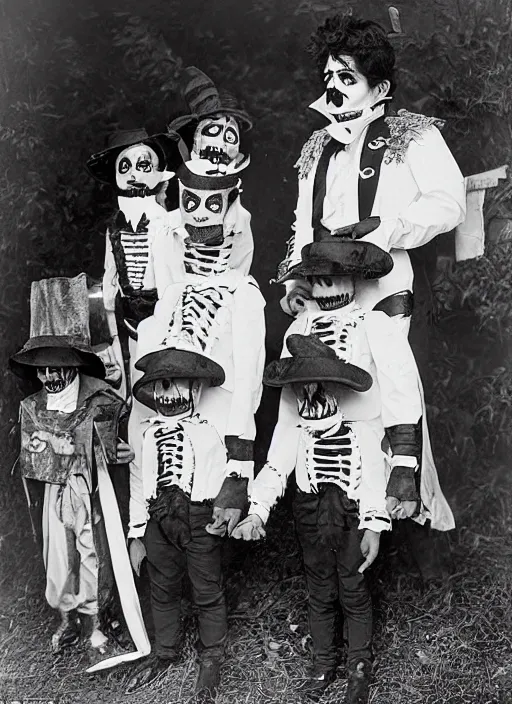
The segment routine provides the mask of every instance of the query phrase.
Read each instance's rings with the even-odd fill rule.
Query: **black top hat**
[[[191,123],[197,124],[200,120],[219,114],[224,114],[234,117],[237,121],[241,129],[248,130],[252,128],[252,123],[248,114],[237,106],[235,99],[227,94],[220,94],[212,80],[204,73],[193,65],[184,69],[183,74],[183,95],[190,110],[189,114],[180,116],[171,121],[167,129],[181,133],[184,128]]]
[[[37,367],[80,367],[83,373],[102,379],[106,376],[102,360],[91,349],[89,318],[90,314],[86,274],[82,273],[75,278],[59,277],[32,282],[30,303],[31,315],[30,337],[21,350],[9,358],[9,366],[16,375],[22,378],[30,378],[35,376]]]
[[[240,181],[238,173],[232,173],[222,176],[212,176],[196,173],[192,170],[197,162],[191,161],[181,165],[177,171],[177,178],[183,186],[199,190],[225,190],[237,187]]]
[[[313,335],[306,335],[292,334],[287,339],[286,344],[292,356],[271,362],[266,366],[263,378],[263,383],[268,386],[279,387],[296,382],[305,383],[316,381],[325,381],[336,382],[356,391],[361,392],[367,391],[372,385],[373,381],[371,375],[363,369],[339,359],[331,348]]]
[[[145,374],[133,385],[133,394],[138,401],[156,411],[153,393],[153,382],[162,379],[179,378],[203,380],[211,386],[219,386],[223,384],[225,379],[225,373],[221,366],[212,359],[191,350],[176,348],[167,348],[152,352],[144,356],[135,363],[135,367]]]
[[[357,278],[368,279],[378,279],[388,274],[393,269],[393,260],[389,253],[372,243],[359,239],[377,228],[380,224],[380,218],[375,216],[360,222],[347,226],[328,234],[321,240],[304,246],[301,252],[302,261],[278,279],[276,283],[282,283],[288,280],[302,278],[309,276],[335,276],[352,275]]]
[[[86,163],[89,173],[96,179],[102,182],[111,184],[115,183],[115,163],[118,156],[125,148],[139,144],[144,144],[153,149],[158,156],[160,169],[167,169],[175,172],[182,161],[178,147],[179,135],[174,132],[162,133],[149,136],[145,129],[120,130],[107,136],[107,148],[100,152],[93,154]]]

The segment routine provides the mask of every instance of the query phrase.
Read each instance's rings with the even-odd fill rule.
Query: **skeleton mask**
[[[77,375],[78,371],[76,367],[37,367],[37,377],[42,383],[47,393],[52,394],[60,393],[72,383]]]
[[[329,311],[339,309],[349,304],[354,298],[354,279],[350,276],[310,276],[308,279],[312,287],[312,296],[322,311]]]
[[[224,175],[227,171],[227,167],[236,160],[239,154],[240,136],[238,124],[233,117],[226,115],[218,115],[200,121],[195,131],[194,142],[191,155],[191,159],[200,159],[209,162],[205,175]]]
[[[221,244],[224,236],[224,220],[229,206],[233,198],[238,192],[236,186],[228,189],[206,190],[195,189],[189,186],[185,187],[180,183],[180,208],[184,226],[194,244]]]
[[[159,189],[158,187],[162,180],[163,172],[159,170],[159,160],[155,151],[150,147],[143,144],[138,144],[124,149],[118,156],[116,160],[116,182],[119,194],[128,197],[143,197],[156,194]]]
[[[194,380],[178,378],[170,378],[168,379],[161,379],[154,382],[154,399],[157,412],[162,415],[168,417],[174,417],[179,416],[183,418],[191,416],[193,414],[198,401],[201,385],[198,380]]]
[[[309,421],[316,420],[322,420],[333,417],[338,413],[338,404],[336,396],[336,384],[331,382],[312,382],[304,384],[297,383],[293,384],[293,388],[296,395],[299,415],[305,420]]]

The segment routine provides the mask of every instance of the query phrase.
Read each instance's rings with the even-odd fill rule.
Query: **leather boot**
[[[336,667],[330,668],[323,667],[319,665],[313,665],[308,672],[306,681],[298,688],[298,693],[306,697],[312,701],[317,701],[323,694],[326,689],[336,679]]]
[[[372,666],[368,660],[362,660],[349,668],[348,688],[345,695],[344,704],[367,704],[369,697],[369,689],[371,680]]]
[[[155,681],[165,674],[170,667],[179,661],[179,655],[176,651],[176,654],[165,658],[155,655],[150,656],[141,662],[136,669],[125,690],[127,694],[133,693],[139,690]]]
[[[222,657],[208,656],[203,655],[200,660],[199,665],[199,671],[195,689],[194,703],[198,704],[210,704],[214,703],[220,681],[220,672],[222,661]]]

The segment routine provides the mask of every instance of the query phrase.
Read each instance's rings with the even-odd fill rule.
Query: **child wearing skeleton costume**
[[[120,130],[109,136],[107,149],[92,155],[87,163],[88,172],[98,181],[115,187],[118,207],[106,237],[105,269],[103,279],[103,294],[106,308],[110,315],[110,324],[114,335],[119,329],[121,345],[126,368],[133,351],[138,323],[152,313],[162,287],[158,275],[158,264],[167,253],[160,251],[157,258],[154,253],[154,242],[159,233],[166,230],[172,222],[172,216],[156,200],[166,181],[173,178],[176,169],[181,160],[177,146],[178,134],[157,134],[149,136],[144,129]],[[117,340],[116,348],[119,355],[121,351]],[[131,383],[127,377],[128,389]]]
[[[465,213],[465,190],[463,177],[439,131],[444,121],[401,110],[395,115],[388,114],[386,106],[394,91],[394,50],[381,27],[373,22],[360,20],[352,16],[337,15],[327,19],[312,37],[310,51],[322,76],[326,92],[310,106],[329,122],[326,127],[313,133],[304,146],[298,162],[298,196],[294,229],[285,260],[280,264],[277,279],[282,282],[287,271],[300,262],[302,246],[333,233],[340,228],[373,216],[381,217],[380,226],[364,238],[391,252],[394,263],[393,271],[376,281],[360,282],[356,294],[357,300],[364,310],[383,310],[408,332],[412,307],[413,273],[407,250],[424,245],[438,235],[451,230],[463,221]],[[282,305],[285,312],[294,315],[301,310],[304,299],[310,295],[310,288],[306,280],[288,279]]]
[[[274,503],[284,493],[288,477],[295,468],[298,489],[294,505],[297,530],[302,547],[309,592],[309,617],[314,653],[313,669],[303,691],[316,696],[335,679],[334,598],[338,594],[347,623],[349,684],[345,704],[366,704],[371,670],[371,603],[362,573],[378,554],[380,532],[391,528],[391,517],[409,516],[420,509],[420,495],[418,422],[421,415],[421,401],[413,356],[407,341],[384,312],[365,313],[354,299],[354,278],[376,279],[390,273],[393,263],[390,255],[371,243],[347,238],[330,237],[325,241],[305,246],[297,275],[308,278],[314,296],[286,333],[287,356],[267,367],[263,383],[283,387],[278,420],[265,466],[252,484],[250,514],[236,529],[233,536],[254,540],[264,533],[263,526]],[[384,440],[388,448],[387,460],[381,448]]]
[[[200,701],[212,702],[219,682],[220,670],[227,633],[227,616],[221,565],[221,548],[223,537],[233,531],[247,502],[247,476],[243,477],[239,466],[245,463],[230,461],[224,437],[218,430],[220,424],[213,422],[202,411],[203,396],[216,396],[225,380],[224,370],[216,361],[204,354],[200,344],[195,349],[185,334],[180,340],[167,340],[170,344],[143,356],[135,365],[143,374],[133,386],[136,399],[154,412],[144,423],[142,495],[148,506],[149,520],[145,526],[144,539],[151,585],[151,601],[155,626],[155,657],[151,663],[143,665],[128,686],[128,691],[134,691],[154,678],[178,659],[181,630],[180,608],[183,576],[187,573],[192,584],[194,602],[198,610],[200,668],[196,688]],[[246,453],[242,460],[249,460],[251,455]]]
[[[90,672],[147,655],[150,649],[134,584],[118,507],[109,471],[113,465],[129,462],[133,456],[130,446],[117,438],[118,421],[125,403],[104,380],[105,369],[101,360],[91,349],[89,331],[90,310],[86,276],[82,274],[74,279],[60,278],[33,282],[31,296],[31,336],[23,348],[10,359],[11,370],[23,378],[37,378],[43,385],[43,389],[21,402],[21,445],[20,464],[30,508],[41,522],[46,583],[46,598],[49,604],[60,612],[61,622],[51,641],[55,651],[78,640],[81,624],[85,627],[91,661]],[[112,630],[112,611],[116,590],[135,649],[131,652],[121,649],[109,635]]]

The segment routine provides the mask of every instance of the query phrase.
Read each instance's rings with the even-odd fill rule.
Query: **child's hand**
[[[417,508],[417,501],[401,501],[397,498],[389,495],[386,499],[386,509],[393,519],[403,519],[412,517],[415,513]]]
[[[228,536],[231,535],[240,518],[242,511],[239,509],[214,507],[213,509],[212,516],[213,522],[206,525],[206,531],[213,535],[225,536],[227,530]]]
[[[118,438],[117,447],[117,464],[127,464],[133,461],[135,456],[131,446],[127,443]]]
[[[143,542],[140,538],[134,538],[129,541],[129,553],[130,561],[132,568],[137,575],[140,576],[140,571],[143,560],[145,559],[147,555],[145,546]]]
[[[380,542],[380,533],[367,529],[364,532],[360,545],[362,555],[365,557],[365,562],[359,567],[358,572],[363,573],[374,561],[378,555]]]
[[[232,534],[233,538],[241,539],[246,541],[255,540],[266,537],[266,532],[264,528],[262,519],[257,514],[251,514],[235,528]]]

